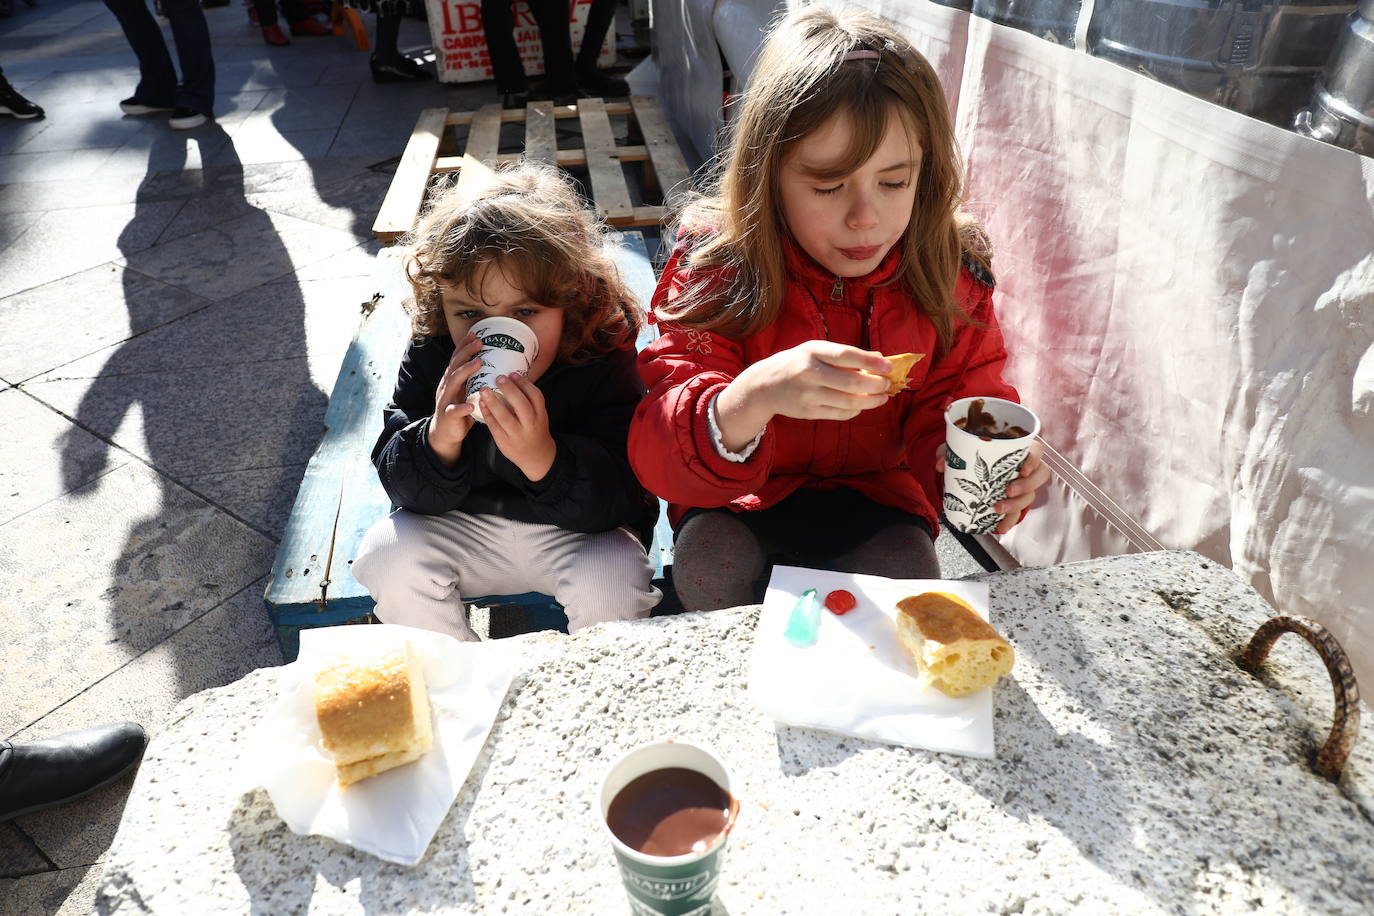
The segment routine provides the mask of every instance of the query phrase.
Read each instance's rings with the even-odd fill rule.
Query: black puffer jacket
[[[392,401],[384,411],[385,427],[371,456],[392,503],[417,513],[435,515],[454,510],[554,525],[571,531],[593,533],[628,525],[647,543],[658,512],[658,503],[639,483],[628,462],[626,446],[629,423],[644,390],[635,367],[635,352],[624,349],[579,365],[554,365],[536,382],[544,397],[557,453],[548,475],[534,484],[500,452],[485,424],[475,424],[464,440],[459,461],[454,468],[445,467],[427,443],[428,420],[433,413],[436,388],[456,348],[451,338],[437,336],[410,342],[402,360]]]

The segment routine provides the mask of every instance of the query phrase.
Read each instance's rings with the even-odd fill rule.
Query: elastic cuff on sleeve
[[[739,451],[732,451],[725,445],[718,421],[717,404],[720,392],[716,392],[711,398],[707,410],[707,419],[711,440],[719,456],[731,462],[742,463],[748,460],[758,448],[766,431],[766,427],[762,430],[747,444]]]

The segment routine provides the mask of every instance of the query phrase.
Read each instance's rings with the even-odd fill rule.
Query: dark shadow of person
[[[223,129],[213,121],[189,135],[222,164],[183,172],[188,137],[169,131],[155,135],[148,170],[138,189],[134,214],[118,240],[128,262],[122,278],[131,336],[113,348],[84,393],[75,412],[76,422],[116,446],[147,457],[159,492],[156,508],[134,525],[111,572],[106,592],[112,632],[132,654],[152,648],[187,627],[172,644],[179,696],[232,681],[253,668],[279,663],[280,655],[261,603],[261,591],[279,536],[271,520],[275,507],[290,506],[305,464],[319,437],[327,399],[313,381],[308,367],[303,300],[292,274],[292,260],[270,214],[247,201],[244,169]],[[95,471],[72,439],[63,445],[63,474],[69,487]],[[145,444],[125,439],[120,427],[136,407],[141,415]],[[163,227],[168,199],[185,201],[172,223]]]

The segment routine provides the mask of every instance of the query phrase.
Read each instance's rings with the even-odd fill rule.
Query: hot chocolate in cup
[[[990,534],[1003,519],[992,507],[1005,496],[1007,487],[1016,478],[1029,452],[1031,443],[1040,430],[1040,421],[1034,413],[1019,403],[993,397],[967,397],[954,402],[946,409],[946,466],[943,485],[943,508],[948,525],[959,531],[971,534]]]
[[[670,739],[641,746],[622,755],[603,779],[599,797],[600,817],[613,846],[625,890],[635,913],[674,916],[709,912],[723,860],[724,848],[739,811],[739,803],[732,793],[729,771],[712,752],[694,744]]]
[[[481,390],[494,387],[496,378],[502,375],[527,374],[538,354],[538,340],[533,330],[527,325],[515,319],[503,317],[488,317],[477,322],[469,330],[482,342],[482,348],[478,355],[483,365],[468,381],[465,389],[466,401],[474,406],[473,418],[484,423],[478,399]]]

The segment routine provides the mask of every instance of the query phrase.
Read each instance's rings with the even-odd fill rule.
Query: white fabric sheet
[[[1044,422],[1043,438],[1067,461],[1034,512],[1003,542],[1023,564],[1041,565],[1154,547],[1191,548],[1232,567],[1282,612],[1315,617],[1342,641],[1367,685],[1374,679],[1374,353],[1374,162],[1215,106],[1104,61],[974,17],[904,0],[859,3],[893,21],[936,64],[956,102],[958,132],[969,169],[970,207],[985,218],[996,246],[999,310],[1011,353],[1010,378]],[[948,50],[965,47],[962,61]]]

